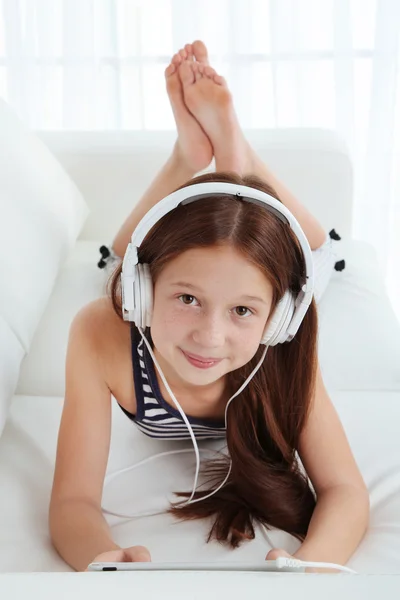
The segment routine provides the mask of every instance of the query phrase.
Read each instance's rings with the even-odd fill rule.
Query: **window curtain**
[[[173,129],[174,124],[164,87],[163,72],[172,54],[187,41],[202,38],[209,47],[212,63],[227,79],[233,93],[240,122],[244,128],[277,127],[325,127],[336,130],[347,143],[355,167],[354,237],[368,241],[375,246],[393,305],[400,319],[400,83],[399,69],[400,49],[400,1],[392,0],[2,0],[0,4],[0,93],[33,129]]]

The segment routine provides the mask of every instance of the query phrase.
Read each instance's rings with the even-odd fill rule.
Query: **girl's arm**
[[[63,559],[76,570],[85,570],[88,564],[100,553],[120,547],[113,542],[109,527],[101,512],[101,499],[110,441],[111,413],[111,395],[103,376],[99,358],[99,341],[93,332],[101,330],[97,325],[103,318],[98,309],[100,301],[95,301],[84,307],[76,316],[71,326],[68,345],[66,364],[66,382],[65,399],[59,432],[56,462],[49,514],[49,523],[52,542]]]
[[[317,494],[317,502],[305,541],[294,556],[303,560],[330,562],[344,565],[355,551],[366,531],[369,520],[369,494],[352,453],[342,425],[325,388],[319,367],[318,366],[314,399],[307,423],[302,433],[299,448],[299,454],[308,475]]]
[[[85,499],[70,498],[64,501],[53,500],[50,512],[50,528],[52,541],[54,546],[62,558],[73,568],[78,571],[84,571],[87,567],[96,557],[104,552],[120,549],[118,545],[114,543],[107,523],[98,507]]]

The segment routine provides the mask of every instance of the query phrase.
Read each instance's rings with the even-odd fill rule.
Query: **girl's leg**
[[[306,236],[312,251],[314,270],[314,299],[318,305],[331,279],[338,256],[335,253],[332,240],[315,217],[296,198],[271,172],[247,142],[249,157],[252,167],[251,172],[266,181],[276,192],[279,198],[295,217],[303,230]]]
[[[112,244],[112,249],[117,256],[121,258],[124,257],[126,249],[131,239],[132,234],[137,225],[144,215],[161,199],[169,194],[177,188],[193,177],[196,171],[190,168],[180,153],[178,145],[176,144],[169,158],[140,200],[129,215],[118,232]]]
[[[286,187],[267,167],[247,141],[249,157],[252,166],[251,173],[258,176],[269,184],[276,192],[282,202],[296,218],[303,230],[308,240],[311,250],[315,250],[321,247],[326,240],[327,234],[317,219]]]
[[[148,189],[122,225],[115,238],[112,245],[113,252],[119,257],[123,257],[134,230],[141,219],[158,201],[192,178],[195,174],[208,166],[213,158],[213,149],[207,136],[199,124],[187,108],[184,102],[182,85],[178,73],[179,65],[184,61],[205,60],[203,49],[204,45],[196,41],[193,45],[188,44],[179,53],[175,54],[165,73],[167,90],[177,127],[178,137],[171,155]]]
[[[230,170],[242,175],[249,174],[254,174],[260,177],[274,188],[283,204],[291,211],[304,231],[312,250],[320,248],[327,239],[327,235],[320,223],[282,183],[275,177],[250,146],[241,129],[234,108],[231,94],[223,77],[219,76],[211,67],[202,63],[194,63],[186,61],[179,67],[180,74],[183,85],[183,92],[186,105],[207,134],[213,146],[216,166],[216,171]]]

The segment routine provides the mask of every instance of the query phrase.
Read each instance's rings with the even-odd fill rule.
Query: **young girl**
[[[246,141],[238,123],[226,82],[209,66],[205,45],[197,40],[176,54],[166,71],[167,88],[179,134],[172,155],[117,234],[111,251],[119,260],[110,283],[110,296],[94,301],[77,314],[71,326],[67,356],[65,401],[60,428],[49,519],[52,542],[62,557],[76,570],[85,570],[91,561],[151,561],[150,549],[139,546],[120,548],[112,539],[100,506],[109,448],[112,394],[128,417],[148,436],[183,440],[190,436],[135,324],[123,320],[120,280],[122,264],[132,233],[144,215],[163,198],[177,189],[200,182],[215,181],[250,186],[278,199],[299,222],[313,254],[316,276],[314,297],[292,342],[271,345],[260,367],[243,391],[230,404],[225,430],[225,411],[229,400],[255,368],[263,354],[262,336],[279,301],[288,290],[296,297],[304,281],[305,263],[299,243],[289,226],[265,208],[229,195],[209,197],[177,207],[159,220],[140,245],[138,262],[149,264],[154,296],[151,325],[143,331],[169,386],[199,438],[225,437],[232,465],[228,473],[226,461],[209,465],[217,484],[230,473],[225,485],[208,499],[170,509],[179,518],[213,518],[210,536],[236,547],[243,541],[254,537],[253,520],[287,531],[302,541],[296,558],[345,564],[365,534],[369,512],[369,496],[354,459],[341,424],[323,384],[317,358],[317,302],[328,283],[333,264],[330,240],[316,220],[268,170]],[[214,155],[217,172],[192,179],[195,174],[208,166]],[[315,491],[315,496],[297,464],[297,452]],[[266,559],[289,555],[282,549],[272,549]]]

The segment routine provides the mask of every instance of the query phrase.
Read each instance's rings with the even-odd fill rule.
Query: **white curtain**
[[[322,126],[334,129],[346,140],[354,162],[356,181],[353,236],[368,241],[376,247],[392,301],[400,317],[400,42],[400,0],[1,0],[0,8],[0,93],[33,129],[162,129],[175,127],[164,89],[163,71],[173,53],[186,42],[199,38],[208,44],[213,65],[229,80],[242,127]]]

